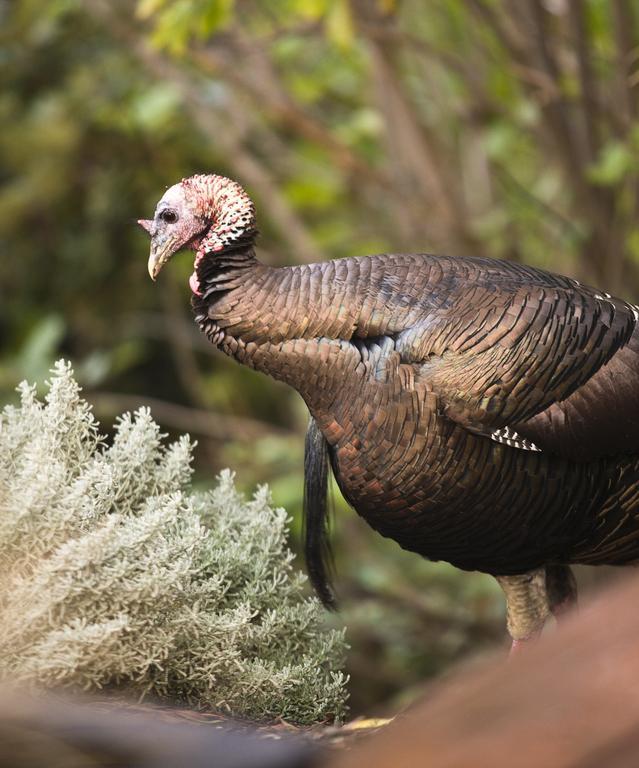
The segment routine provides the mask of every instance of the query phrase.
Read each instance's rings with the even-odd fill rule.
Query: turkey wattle
[[[217,175],[196,175],[171,187],[159,202],[153,219],[138,222],[151,236],[150,274],[154,279],[173,253],[185,247],[195,251],[195,269],[190,281],[196,322],[214,345],[238,361],[287,383],[302,395],[312,415],[306,446],[306,554],[311,581],[326,604],[333,602],[324,564],[326,470],[329,461],[345,499],[375,530],[424,557],[495,575],[506,593],[509,631],[515,644],[538,634],[550,612],[557,613],[576,598],[570,563],[621,564],[639,560],[639,317],[636,307],[567,278],[522,265],[479,258],[454,258],[424,254],[385,254],[278,268],[260,264],[254,252],[256,229],[253,203],[237,183]]]

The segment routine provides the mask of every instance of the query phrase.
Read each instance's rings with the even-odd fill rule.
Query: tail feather
[[[337,605],[330,581],[330,572],[332,564],[332,556],[329,537],[328,514],[328,476],[329,464],[328,445],[314,418],[310,416],[305,443],[304,476],[304,548],[308,574],[312,585],[324,606],[331,610],[335,610]]]

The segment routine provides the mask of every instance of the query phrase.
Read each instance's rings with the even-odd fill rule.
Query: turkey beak
[[[157,231],[154,220],[149,220],[139,219],[136,223],[145,230],[151,237],[151,243],[150,254],[148,262],[148,271],[151,278],[155,281],[159,273],[164,265],[170,258],[176,250],[177,242],[176,238]]]
[[[171,237],[160,239],[159,240],[152,236],[150,254],[148,262],[148,271],[151,278],[155,281],[164,264],[170,259],[176,249],[175,247],[177,243],[176,239]]]

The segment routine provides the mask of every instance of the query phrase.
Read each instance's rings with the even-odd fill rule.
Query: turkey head
[[[174,253],[185,247],[196,251],[195,270],[189,282],[194,293],[199,294],[198,267],[205,258],[212,257],[226,250],[251,242],[255,235],[255,216],[252,202],[241,186],[232,180],[212,174],[201,174],[184,179],[167,190],[159,202],[153,220],[138,220],[138,224],[151,235],[151,247],[148,265],[149,274],[154,281],[161,269]]]
[[[175,252],[185,247],[197,248],[198,241],[210,226],[209,222],[190,200],[182,183],[178,183],[167,190],[159,202],[152,220],[138,220],[138,224],[151,235],[151,244],[147,270],[154,281],[163,266]]]

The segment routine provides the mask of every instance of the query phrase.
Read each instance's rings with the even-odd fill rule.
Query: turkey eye
[[[170,224],[175,223],[178,219],[178,214],[171,210],[167,209],[160,212],[160,218],[165,222]]]

